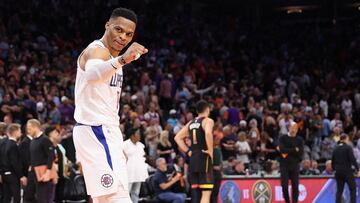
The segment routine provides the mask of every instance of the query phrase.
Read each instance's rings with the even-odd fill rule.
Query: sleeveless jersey
[[[77,72],[75,86],[75,110],[74,117],[77,122],[86,125],[97,126],[105,124],[110,125],[119,125],[119,120],[120,118],[118,112],[119,112],[121,91],[122,89],[123,75],[122,68],[119,68],[116,73],[109,80],[102,82],[88,83],[85,78],[85,71],[80,68],[79,60],[82,53],[81,53],[77,61]],[[104,44],[100,40],[96,40],[89,44],[87,48],[97,46],[105,48]],[[111,59],[113,57],[110,55]]]
[[[205,131],[202,126],[202,122],[204,119],[204,117],[199,117],[201,118],[196,118],[191,121],[188,128],[191,141],[192,145],[191,145],[190,149],[192,152],[192,154],[190,158],[190,164],[189,168],[190,172],[202,172],[207,173],[211,168],[212,170],[212,162],[210,157],[206,154],[201,151],[203,150],[207,150],[207,147],[205,135]]]

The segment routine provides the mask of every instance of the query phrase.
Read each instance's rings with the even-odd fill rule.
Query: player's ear
[[[105,29],[107,30],[108,29],[110,25],[109,21],[107,21],[105,25]]]

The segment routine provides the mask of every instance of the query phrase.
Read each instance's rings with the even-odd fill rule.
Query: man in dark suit
[[[3,181],[3,190],[4,194],[3,201],[5,203],[10,203],[12,198],[14,203],[20,203],[21,198],[20,193],[21,188],[20,181],[22,185],[27,185],[27,178],[24,176],[22,168],[22,163],[18,146],[17,145],[17,141],[21,136],[21,126],[18,124],[10,124],[7,129],[8,138],[5,142],[1,152],[2,158],[1,160],[3,169],[2,173]]]
[[[353,173],[352,166],[356,169],[358,177],[360,175],[360,171],[355,158],[352,147],[348,145],[350,142],[349,136],[343,133],[340,137],[340,141],[338,145],[333,152],[332,159],[332,167],[336,172],[335,177],[337,184],[336,203],[340,203],[342,199],[342,195],[345,183],[347,183],[349,187],[350,193],[350,197],[351,203],[356,203],[356,185]]]
[[[30,169],[30,145],[32,138],[31,136],[27,135],[26,135],[20,143],[19,146],[20,154],[22,161],[23,167],[23,171],[24,175],[28,178],[28,183],[24,190],[23,199],[24,197],[24,203],[30,203],[35,201],[35,177],[33,173]]]
[[[280,153],[280,166],[281,182],[283,194],[286,203],[290,203],[290,199],[288,189],[288,181],[290,178],[292,185],[292,203],[298,203],[298,197],[299,193],[298,189],[299,179],[299,163],[301,162],[303,151],[303,146],[304,144],[302,138],[296,136],[298,131],[298,125],[294,122],[290,123],[290,127],[288,135],[282,135],[279,139],[279,144],[278,149]]]
[[[0,151],[1,153],[1,149],[3,145],[7,139],[6,131],[7,125],[5,122],[0,122]],[[2,171],[1,160],[2,155],[0,153],[0,202],[2,202],[3,196],[2,175],[1,177]]]

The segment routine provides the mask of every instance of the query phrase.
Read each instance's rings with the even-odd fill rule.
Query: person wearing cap
[[[303,153],[304,143],[301,137],[297,136],[298,126],[294,121],[290,123],[289,131],[287,135],[282,135],[279,139],[279,145],[277,149],[280,153],[280,172],[281,184],[284,198],[286,203],[290,203],[290,199],[289,195],[288,184],[289,179],[291,180],[292,188],[292,202],[297,203],[298,201],[299,189],[298,191],[299,179],[299,164],[301,161]]]
[[[347,183],[350,191],[350,203],[356,203],[356,185],[354,176],[352,166],[357,170],[357,176],[360,176],[360,173],[358,165],[354,156],[353,150],[351,146],[349,145],[351,141],[350,140],[348,134],[342,134],[338,145],[333,152],[332,159],[332,167],[335,171],[335,177],[337,185],[336,203],[342,202],[342,196],[344,188],[345,183]]]
[[[167,123],[171,125],[172,129],[176,126],[179,121],[176,117],[176,113],[177,113],[175,109],[171,109],[169,112],[169,117],[167,121]]]

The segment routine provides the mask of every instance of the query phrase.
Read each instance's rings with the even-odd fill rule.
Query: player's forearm
[[[207,148],[209,152],[211,157],[213,157],[213,140],[211,132],[210,134],[209,132],[206,136],[206,140]]]
[[[86,62],[85,69],[85,76],[88,82],[99,82],[108,80],[115,74],[117,70],[118,70],[123,67],[122,66],[119,62],[119,58],[114,58],[106,61],[99,59],[90,59]]]

